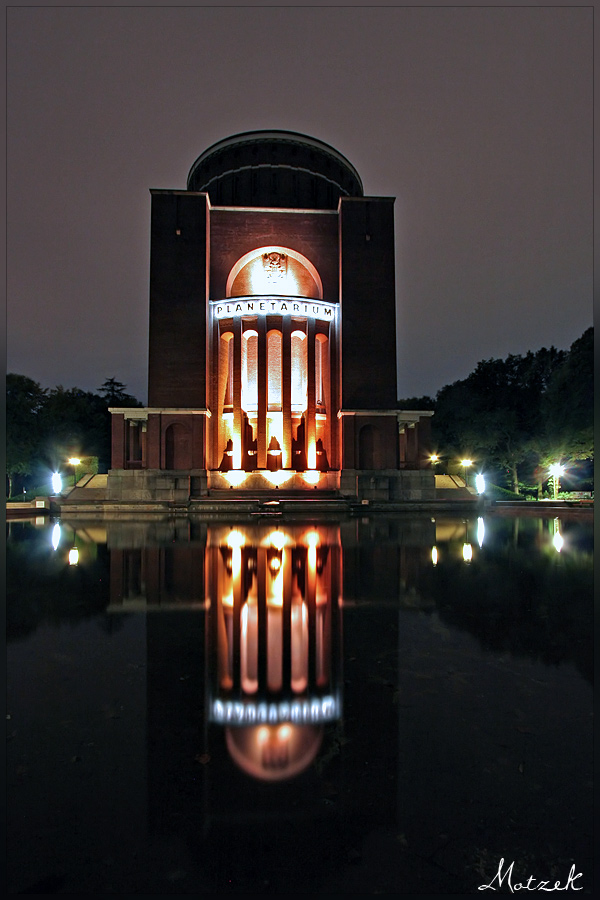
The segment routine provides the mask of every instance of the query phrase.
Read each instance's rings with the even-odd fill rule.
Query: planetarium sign
[[[291,315],[307,317],[328,321],[335,321],[336,305],[319,301],[308,300],[303,298],[264,296],[245,298],[240,297],[218,301],[211,301],[212,315],[218,320],[232,317],[278,315]]]

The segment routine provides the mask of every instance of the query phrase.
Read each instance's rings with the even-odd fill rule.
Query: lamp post
[[[73,486],[75,489],[76,483],[76,466],[80,464],[81,462],[82,461],[78,458],[72,457],[68,459],[68,463],[72,465],[73,467],[74,481]]]
[[[461,463],[463,467],[464,473],[465,486],[469,486],[467,484],[467,468],[472,465],[472,460],[470,459],[463,459],[462,458]]]
[[[556,500],[559,488],[560,478],[565,471],[565,467],[558,463],[550,465],[550,473],[553,479],[553,499]]]

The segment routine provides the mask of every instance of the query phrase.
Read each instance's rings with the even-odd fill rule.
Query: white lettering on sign
[[[254,299],[250,300],[239,298],[221,301],[211,301],[213,316],[218,319],[261,314],[266,315],[298,315],[328,321],[334,321],[336,306],[327,302],[299,299],[264,297],[260,300]]]

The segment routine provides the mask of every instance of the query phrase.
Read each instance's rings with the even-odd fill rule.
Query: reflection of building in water
[[[295,775],[310,763],[320,747],[323,725],[340,717],[340,553],[338,535],[310,527],[293,535],[287,528],[264,532],[259,543],[251,543],[241,529],[211,533],[211,544],[207,549],[207,595],[209,599],[207,653],[211,675],[208,720],[227,727],[227,745],[235,762],[252,775],[270,780]]]
[[[228,525],[195,523],[186,519],[148,523],[145,537],[126,521],[108,522],[108,545],[111,550],[111,611],[146,610],[148,770],[150,825],[153,834],[187,833],[191,842],[202,832],[217,854],[235,851],[242,825],[249,841],[256,823],[273,822],[274,840],[286,842],[295,853],[298,825],[309,823],[316,842],[331,840],[331,833],[350,826],[358,815],[357,829],[388,827],[395,820],[397,805],[395,777],[400,706],[393,695],[397,664],[399,606],[412,602],[418,571],[431,568],[428,553],[436,526],[429,520],[379,518],[371,520],[344,519],[324,526],[285,521]],[[344,657],[342,681],[342,613]]]
[[[225,729],[226,745],[233,761],[248,774],[269,780],[291,777],[309,766],[321,744],[324,724],[336,721],[341,716],[341,596],[340,592],[341,560],[338,527],[292,526],[277,528],[211,527],[196,539],[129,548],[113,547],[111,553],[111,611],[207,610],[205,644],[198,651],[205,661],[206,720]]]

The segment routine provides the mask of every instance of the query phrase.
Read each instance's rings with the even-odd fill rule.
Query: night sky
[[[71,7],[8,8],[8,266],[7,371],[27,375],[43,385],[97,389],[108,376],[126,383],[128,391],[146,403],[149,260],[150,188],[185,189],[188,171],[200,152],[219,139],[248,129],[296,130],[334,145],[359,170],[367,196],[395,196],[399,370],[399,397],[434,395],[442,386],[469,375],[479,360],[548,347],[568,348],[592,323],[592,7],[584,7],[138,7]]]

